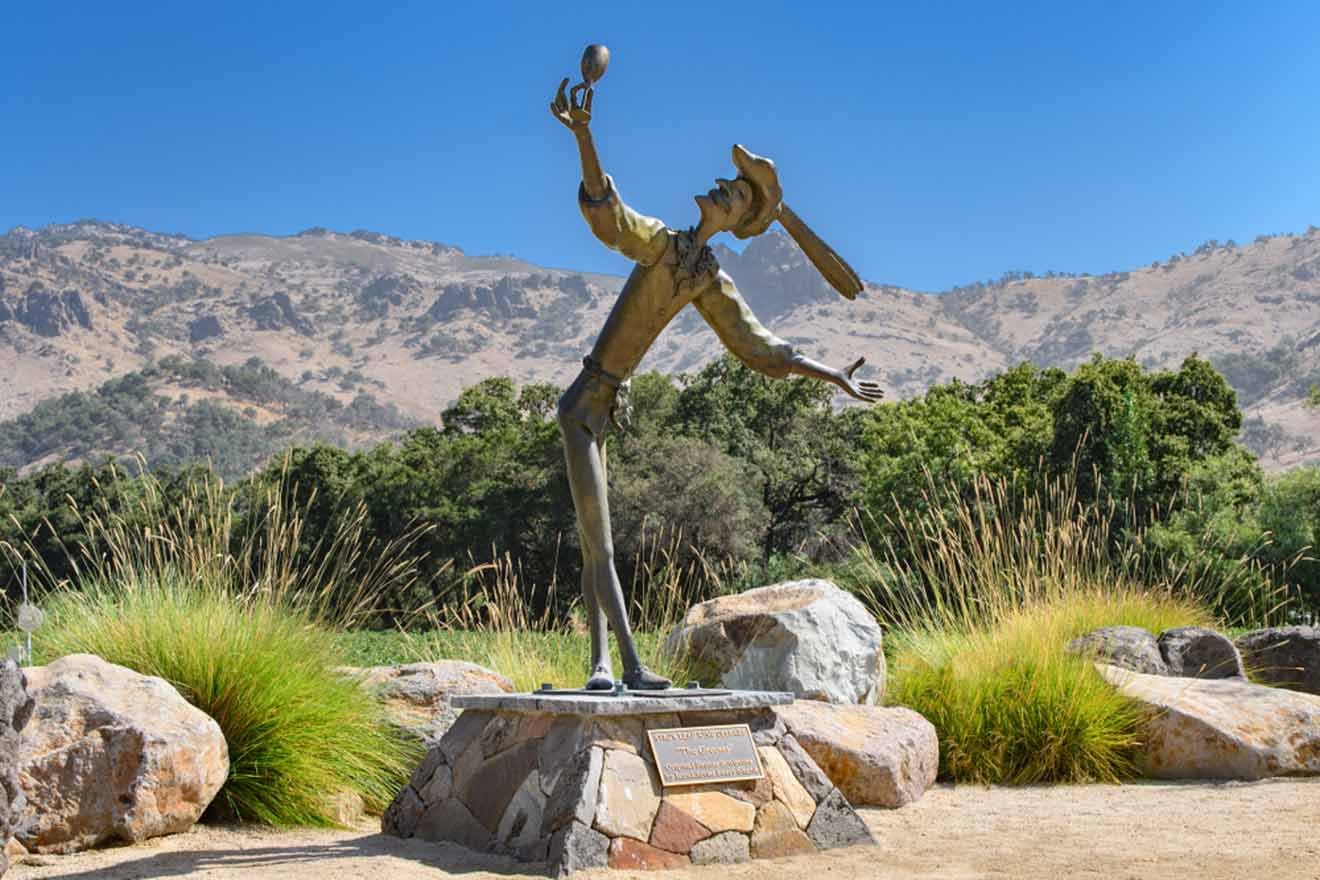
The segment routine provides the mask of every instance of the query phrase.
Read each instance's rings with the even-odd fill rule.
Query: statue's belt
[[[584,370],[590,375],[611,387],[615,393],[609,415],[610,421],[618,431],[624,432],[631,418],[631,407],[628,394],[630,381],[605,370],[600,363],[588,355],[583,360]]]
[[[588,373],[604,382],[616,390],[618,390],[626,384],[627,380],[605,370],[600,363],[590,356],[583,357],[583,366]]]

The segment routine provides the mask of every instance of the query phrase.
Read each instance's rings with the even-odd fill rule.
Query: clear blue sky
[[[606,42],[614,59],[597,95],[595,129],[604,164],[632,205],[682,227],[696,219],[691,196],[732,172],[727,149],[736,141],[776,160],[789,202],[868,279],[932,291],[1017,269],[1102,272],[1141,265],[1212,238],[1240,240],[1320,223],[1320,3],[1121,2],[833,4],[828,2],[348,3],[260,3],[28,3],[5,12],[0,30],[0,229],[96,217],[201,237],[244,230],[287,235],[313,225],[456,243],[471,253],[510,252],[544,265],[622,273],[627,264],[592,240],[575,209],[577,161],[570,134],[552,120],[546,106],[560,78],[574,74],[585,43]]]

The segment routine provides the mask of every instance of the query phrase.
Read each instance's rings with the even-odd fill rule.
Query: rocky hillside
[[[490,375],[564,384],[575,372],[623,281],[617,277],[548,269],[505,256],[468,257],[459,248],[359,231],[345,234],[315,228],[288,238],[238,234],[200,241],[113,224],[88,221],[33,230],[18,228],[0,238],[0,361],[12,366],[0,393],[0,420],[31,412],[38,402],[72,391],[92,389],[172,355],[235,366],[256,358],[305,394],[319,394],[348,406],[366,390],[380,406],[398,409],[378,427],[359,428],[349,441],[387,435],[390,425],[432,421],[460,389]],[[1195,252],[1139,269],[1102,276],[1012,277],[934,295],[875,285],[851,304],[832,293],[786,236],[774,233],[752,241],[741,255],[720,247],[718,256],[760,316],[777,332],[824,360],[841,363],[866,354],[874,376],[897,398],[954,377],[973,380],[1023,360],[1070,367],[1095,350],[1163,367],[1197,351],[1227,372],[1249,413],[1248,439],[1273,467],[1320,459],[1320,414],[1301,406],[1306,387],[1320,379],[1320,229],[1301,236],[1263,237],[1250,245],[1207,243]],[[694,369],[719,352],[718,340],[690,309],[660,339],[644,367],[676,372]],[[222,387],[212,389],[215,406],[247,407]]]

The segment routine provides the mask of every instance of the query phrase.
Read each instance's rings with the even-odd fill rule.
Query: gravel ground
[[[576,875],[583,878],[690,878],[694,880],[817,880],[956,878],[1101,878],[1113,880],[1174,876],[1211,880],[1267,877],[1271,880],[1320,880],[1320,779],[1217,784],[1203,782],[1024,788],[936,787],[917,803],[897,811],[862,811],[880,845],[743,865],[694,867],[670,872],[591,871]],[[537,875],[514,862],[453,847],[384,837],[369,826],[354,830],[273,832],[243,827],[206,827],[139,845],[64,856],[29,856],[6,875],[13,880],[56,878],[90,880],[144,880],[148,878],[287,878],[291,880],[417,880],[456,877],[467,879]]]

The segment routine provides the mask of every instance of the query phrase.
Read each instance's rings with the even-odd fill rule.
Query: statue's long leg
[[[624,598],[614,565],[604,461],[600,444],[591,433],[580,426],[573,428],[567,426],[564,435],[567,470],[584,550],[584,590],[590,584],[597,605],[607,619],[617,638],[625,670],[634,670],[641,665],[628,623]]]
[[[598,670],[609,668],[608,636],[607,620],[596,598],[595,576],[596,568],[593,564],[588,542],[580,529],[579,534],[583,555],[582,576],[582,588],[583,604],[591,641],[591,652],[590,663],[593,676]]]

